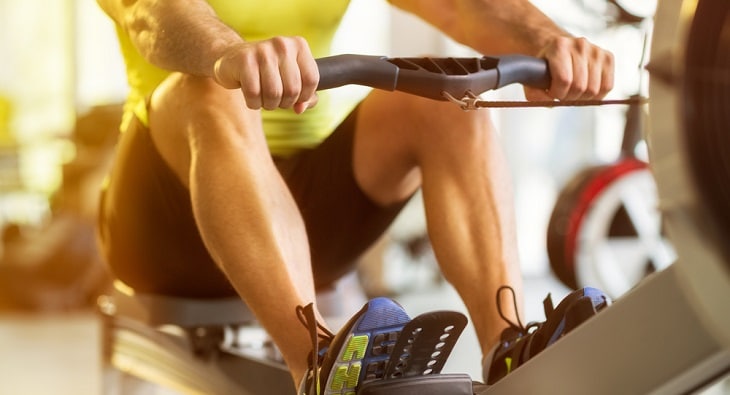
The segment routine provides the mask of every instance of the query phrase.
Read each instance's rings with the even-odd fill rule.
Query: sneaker
[[[502,332],[500,343],[494,347],[484,359],[483,376],[486,384],[492,385],[519,367],[578,326],[611,304],[610,298],[598,289],[588,287],[574,291],[567,296],[554,309],[550,293],[543,302],[545,311],[546,321],[539,323],[529,323],[526,327],[519,321],[515,324],[505,317],[500,309],[501,303],[500,296],[502,291],[509,290],[516,305],[516,297],[513,288],[504,286],[499,289],[497,294],[498,310],[500,315],[510,326]]]
[[[388,298],[376,298],[371,300],[347,322],[336,336],[325,330],[316,322],[312,304],[297,310],[301,320],[312,332],[313,351],[311,355],[310,370],[300,386],[298,395],[354,395],[361,384],[367,380],[379,379],[383,377],[387,363],[404,326],[412,320],[400,305]]]

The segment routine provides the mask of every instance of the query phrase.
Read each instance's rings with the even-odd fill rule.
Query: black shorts
[[[137,291],[185,297],[221,297],[236,294],[231,285],[207,252],[197,228],[192,209],[189,190],[184,186],[160,156],[152,142],[149,130],[136,118],[121,136],[108,186],[102,195],[100,215],[100,237],[107,262],[116,277]],[[354,180],[352,161],[353,138],[357,113],[356,109],[324,142],[314,149],[303,151],[288,159],[275,158],[276,164],[294,196],[306,224],[316,285],[319,289],[326,287],[351,270],[359,257],[388,227],[406,202],[385,208],[375,204],[363,193]]]

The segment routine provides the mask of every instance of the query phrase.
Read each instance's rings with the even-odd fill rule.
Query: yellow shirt
[[[257,41],[281,35],[286,36],[298,35],[306,39],[315,58],[329,55],[331,42],[350,1],[348,0],[207,0],[220,19],[248,41]],[[291,110],[262,111],[264,129],[272,155],[288,155],[300,149],[316,146],[334,130],[352,108],[352,103],[334,103],[326,91],[320,92],[318,105],[299,116]],[[130,92],[126,102],[122,130],[126,128],[132,117],[136,116],[146,124],[147,118],[146,99],[169,73],[147,62],[136,49],[127,35],[117,26],[121,50],[125,61]]]

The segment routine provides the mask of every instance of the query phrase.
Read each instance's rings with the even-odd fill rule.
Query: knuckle
[[[556,84],[560,86],[566,86],[571,84],[572,80],[571,75],[568,71],[563,69],[560,69],[553,72],[552,75],[553,84]]]
[[[304,72],[301,75],[301,79],[302,85],[306,87],[311,87],[309,88],[316,86],[319,80],[319,77],[318,70],[314,69],[310,71]]]
[[[285,55],[292,55],[297,53],[307,47],[307,42],[303,37],[297,36],[289,37],[281,36],[277,36],[270,39],[271,44],[274,49],[278,52]]]
[[[251,64],[255,64],[264,65],[269,63],[270,55],[270,51],[267,45],[260,45],[255,53],[251,55],[250,60]]]
[[[585,92],[588,96],[595,97],[600,95],[601,93],[601,85],[597,84],[593,85],[591,85],[586,88]]]
[[[567,36],[560,36],[555,39],[555,46],[558,47],[564,47],[569,46],[572,40],[571,37]]]
[[[293,43],[300,49],[307,48],[308,44],[305,38],[301,36],[294,36],[291,38]]]
[[[561,37],[554,41],[553,46],[553,50],[556,55],[560,56],[564,56],[570,53],[571,49],[571,45],[569,40],[565,37]]]
[[[574,40],[574,45],[579,51],[584,52],[590,48],[591,46],[588,40],[584,37],[579,37]]]
[[[615,63],[615,58],[613,53],[609,51],[603,51],[603,63],[607,66],[613,68]]]
[[[273,42],[274,50],[285,58],[291,55],[296,53],[296,51],[293,47],[291,41],[284,37],[276,37]]]
[[[263,102],[262,107],[267,110],[273,110],[279,107],[279,105],[280,101],[278,100],[266,99],[268,100],[263,100]]]
[[[253,99],[257,99],[261,97],[261,91],[258,87],[254,87],[249,85],[246,85],[241,88],[243,94],[247,101]]]
[[[273,100],[278,101],[282,98],[283,94],[283,89],[278,87],[268,87],[262,92],[262,96],[270,100]]]
[[[573,85],[569,91],[569,95],[571,96],[578,97],[583,96],[586,92],[586,88],[587,87],[579,85]]]
[[[287,107],[292,105],[298,98],[300,94],[300,90],[295,87],[289,87],[284,89],[281,95],[281,99],[282,107]]]
[[[607,64],[611,62],[611,56],[610,52],[609,52],[597,47],[594,47],[590,54],[590,59],[593,61],[603,64]]]
[[[287,40],[285,37],[279,36],[274,36],[276,37],[272,37],[269,41],[273,47],[279,49],[288,47],[287,46]]]

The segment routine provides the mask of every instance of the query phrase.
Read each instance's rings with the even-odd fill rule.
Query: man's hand
[[[527,100],[578,100],[601,99],[613,88],[614,78],[614,66],[613,55],[609,52],[588,42],[586,39],[560,36],[547,45],[538,56],[545,58],[548,62],[552,80],[551,87],[547,91],[526,87],[525,93]]]
[[[215,64],[214,71],[214,78],[221,86],[231,89],[240,88],[249,108],[272,110],[278,108],[292,108],[299,114],[317,103],[316,89],[319,79],[318,68],[306,41],[300,37],[276,37],[265,41],[240,43],[228,48]]]

